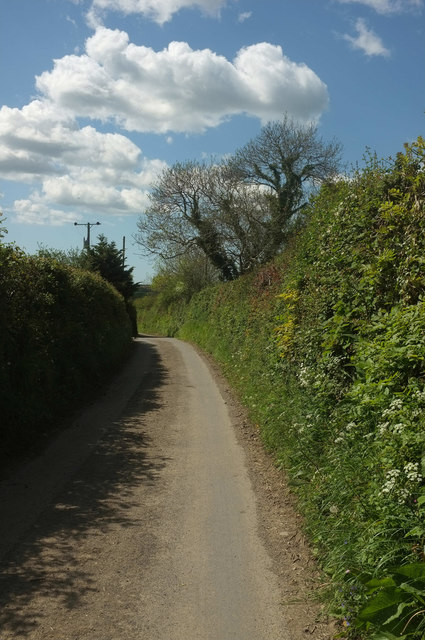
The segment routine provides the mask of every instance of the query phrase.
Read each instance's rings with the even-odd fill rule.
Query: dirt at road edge
[[[248,469],[249,477],[257,497],[257,507],[259,526],[259,533],[273,563],[273,568],[279,580],[288,627],[294,640],[309,638],[316,640],[332,640],[337,632],[336,624],[326,615],[324,607],[317,599],[323,577],[319,570],[310,546],[302,531],[303,520],[296,507],[296,499],[290,490],[284,472],[276,467],[273,455],[267,452],[261,440],[258,428],[249,419],[247,410],[243,407],[214,359],[194,345],[196,350],[207,363],[216,380],[227,406],[239,443],[243,448]]]

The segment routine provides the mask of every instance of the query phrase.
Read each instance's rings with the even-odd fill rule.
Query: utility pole
[[[101,224],[100,222],[92,223],[80,223],[74,222],[74,226],[86,226],[87,228],[87,238],[84,242],[84,247],[86,248],[87,252],[90,250],[90,230],[92,226],[96,226]]]
[[[125,266],[125,236],[123,236],[123,240],[122,257],[122,263],[123,269]]]

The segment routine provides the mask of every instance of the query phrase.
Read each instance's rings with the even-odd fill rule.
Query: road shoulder
[[[296,497],[291,493],[285,473],[276,467],[273,455],[267,452],[261,440],[258,427],[249,419],[248,413],[230,387],[220,367],[212,357],[193,345],[210,369],[214,377],[227,406],[238,442],[243,449],[249,476],[257,499],[257,508],[260,536],[273,564],[273,570],[278,578],[283,600],[286,622],[294,640],[311,637],[315,640],[331,640],[336,632],[336,627],[326,614],[318,596],[323,584],[323,578],[316,562],[310,546],[303,532],[303,519],[297,510]]]

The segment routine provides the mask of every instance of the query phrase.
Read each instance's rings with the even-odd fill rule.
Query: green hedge
[[[379,162],[374,158],[350,180],[324,186],[310,207],[308,227],[275,263],[250,276],[206,290],[194,296],[184,313],[167,321],[179,325],[178,336],[196,342],[218,359],[259,425],[265,444],[275,452],[277,463],[286,470],[299,500],[312,546],[329,578],[329,598],[344,635],[357,638],[356,619],[367,598],[363,584],[373,576],[383,577],[396,566],[424,561],[425,511],[425,142],[420,138],[393,161]],[[403,616],[396,606],[386,617]]]
[[[0,437],[2,454],[6,455],[36,441],[40,433],[47,431],[55,418],[62,415],[84,397],[123,356],[131,341],[131,328],[124,301],[114,288],[97,275],[61,265],[54,260],[28,256],[14,246],[0,245]]]

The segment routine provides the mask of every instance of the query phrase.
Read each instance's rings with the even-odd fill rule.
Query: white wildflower
[[[389,470],[386,475],[388,479],[389,478],[396,478],[400,476],[401,475],[401,471],[398,469],[391,469],[393,470]]]
[[[303,364],[301,364],[300,369],[298,375],[298,379],[301,386],[304,387],[308,386],[308,371],[307,367]]]
[[[404,427],[403,423],[397,423],[391,427],[391,431],[396,434],[400,434],[403,432],[404,428]]]
[[[408,480],[412,482],[421,482],[422,480],[422,475],[419,470],[419,464],[417,463],[407,463],[404,467],[404,472],[406,475]]]
[[[378,424],[377,428],[379,435],[383,435],[386,431],[389,425],[389,422],[386,422]]]
[[[404,488],[401,488],[398,492],[398,502],[399,504],[403,504],[406,501],[410,494],[408,490]]]

